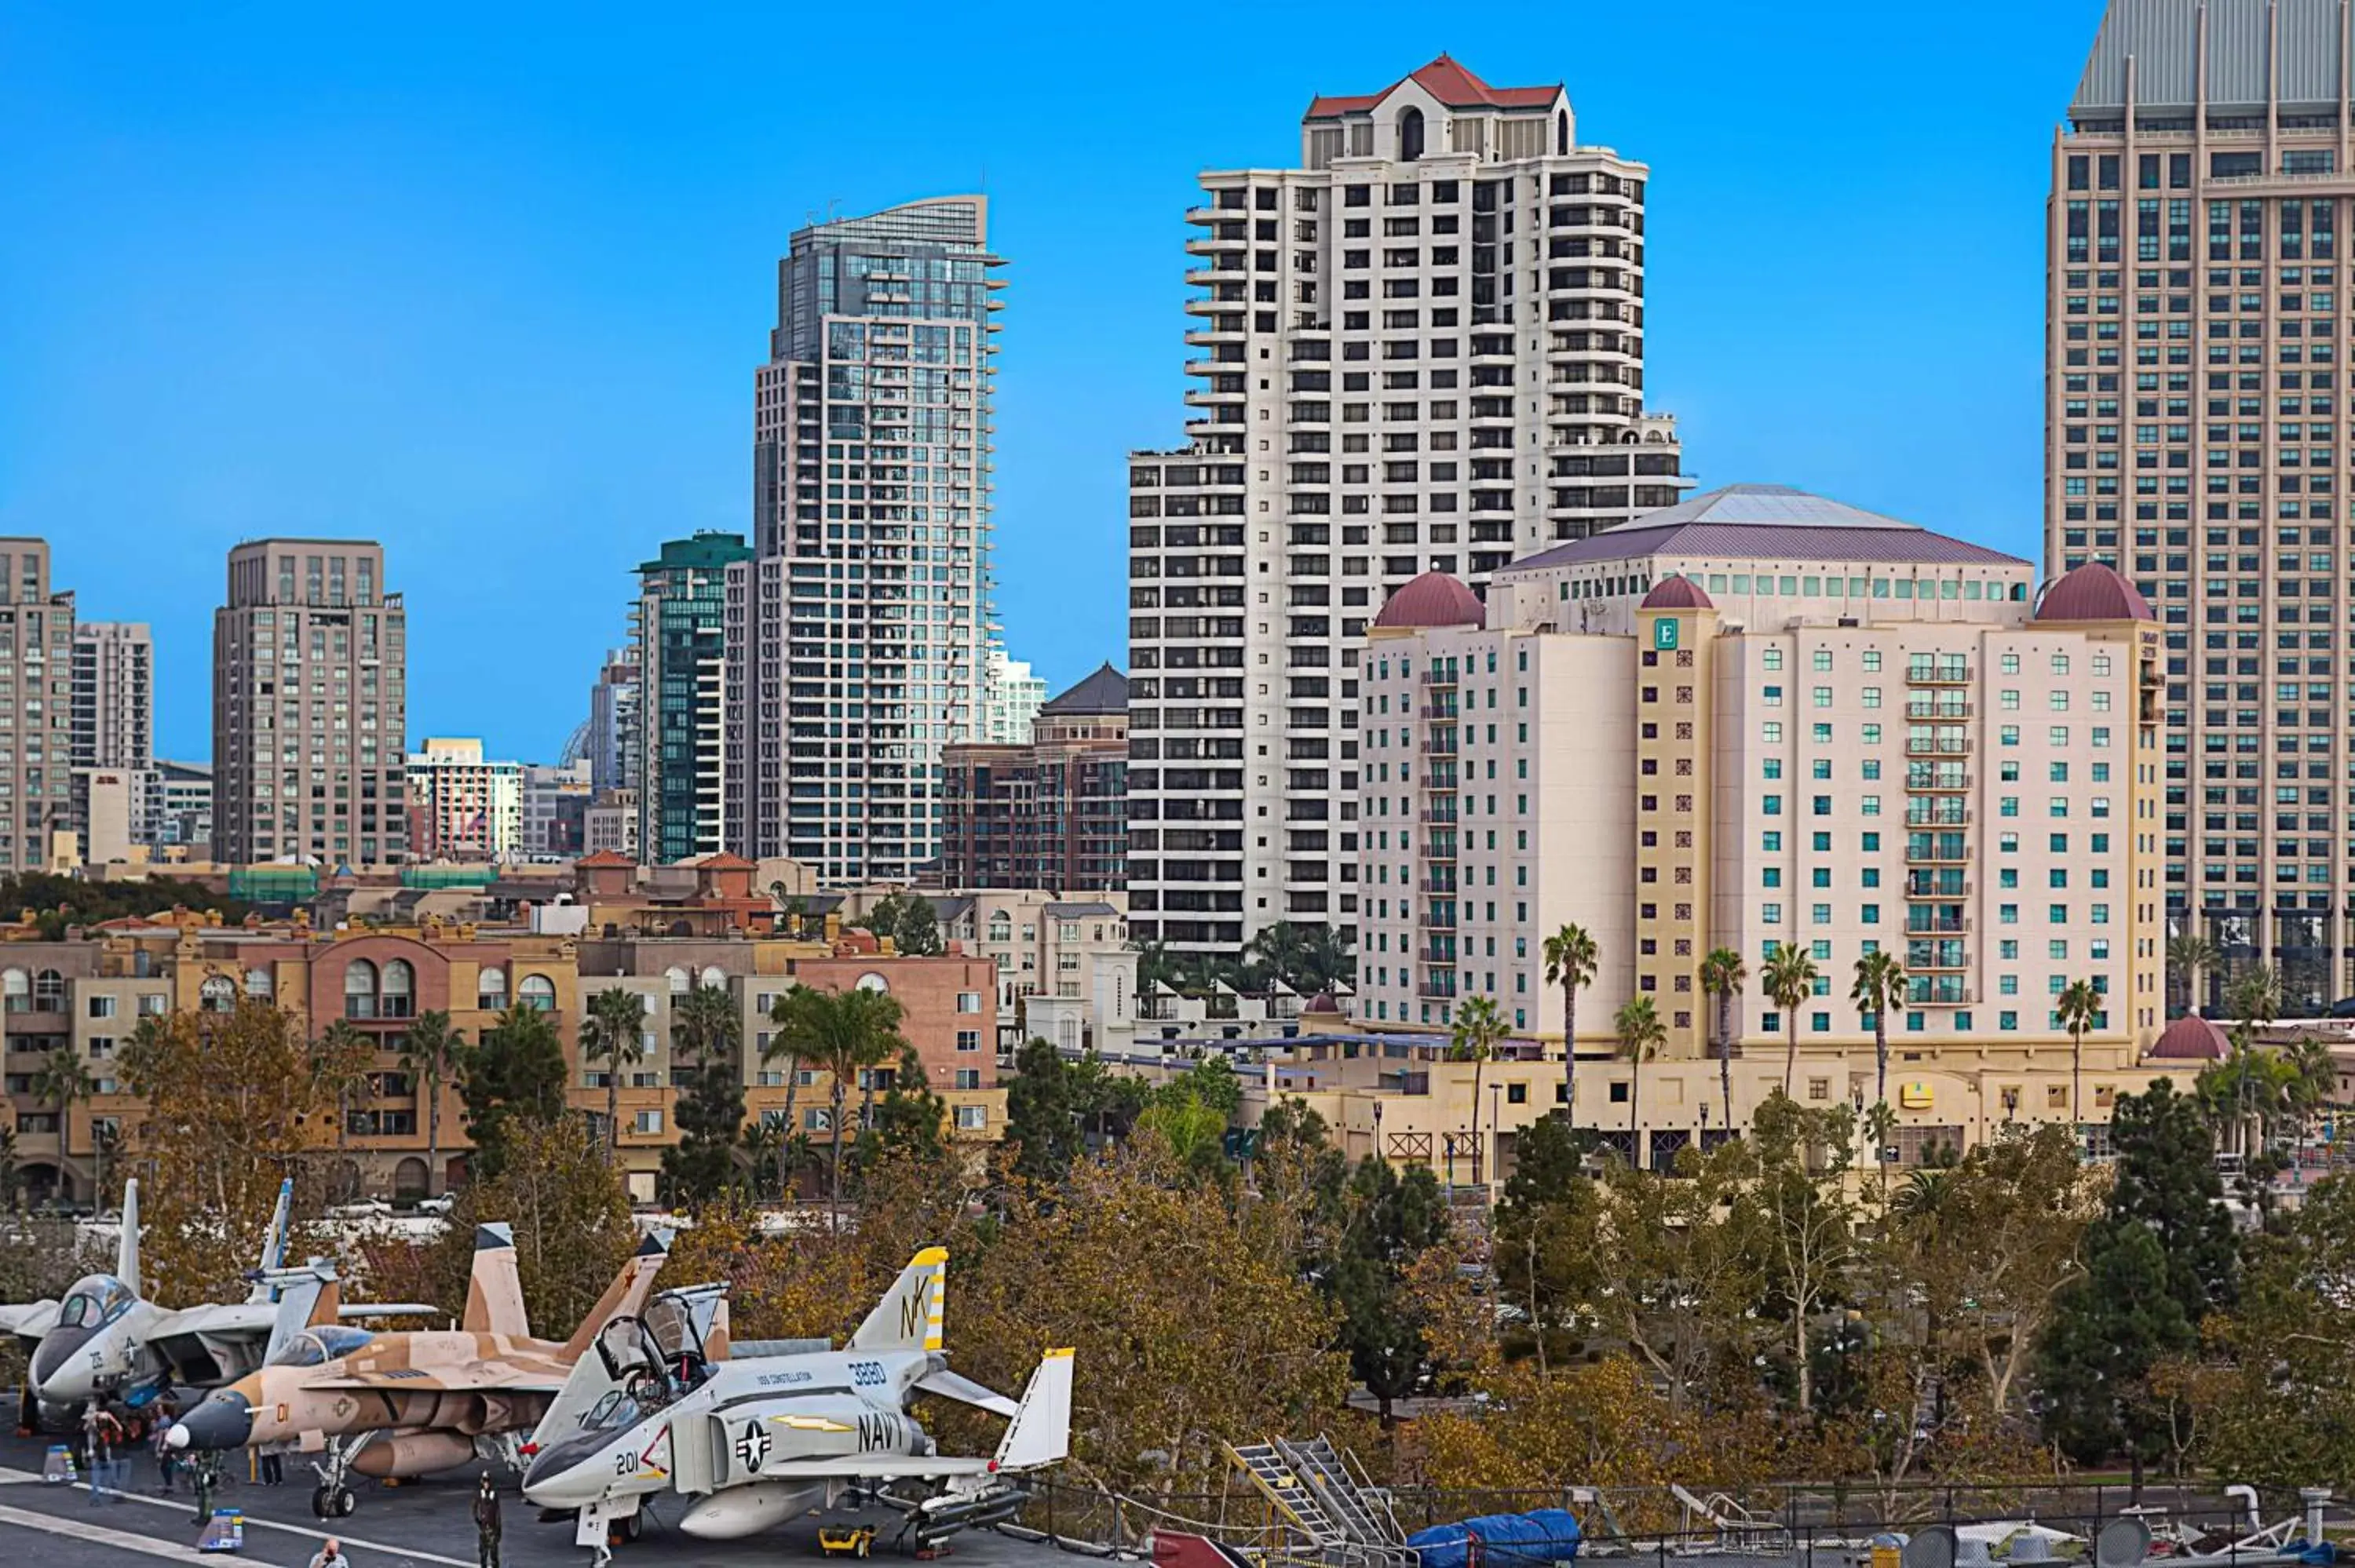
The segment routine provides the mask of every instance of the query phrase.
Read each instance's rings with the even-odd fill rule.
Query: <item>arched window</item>
[[[5,1011],[12,1013],[28,1011],[30,1001],[30,976],[26,970],[11,968],[0,973],[0,1005],[5,1005]]]
[[[708,966],[701,972],[700,982],[703,986],[725,989],[728,978],[725,971],[718,966]]]
[[[889,983],[881,974],[871,971],[861,976],[857,983],[857,989],[880,993],[888,994],[890,991]]]
[[[404,960],[391,959],[383,967],[379,994],[379,1016],[387,1018],[407,1018],[414,1015],[414,974],[412,966]]]
[[[205,980],[199,989],[199,1008],[201,1012],[225,1013],[233,1011],[237,997],[237,986],[228,976],[215,975]]]
[[[507,979],[505,969],[494,966],[486,966],[478,972],[477,1005],[480,1010],[487,1012],[503,1011],[507,1004]]]
[[[1567,155],[1570,151],[1570,120],[1566,111],[1559,111],[1557,114],[1556,133],[1556,155]]]
[[[692,975],[685,967],[673,966],[665,972],[669,992],[675,996],[687,994],[692,988]]]
[[[33,981],[32,998],[34,1010],[47,1012],[62,1011],[65,1005],[65,981],[60,972],[54,969],[44,969],[37,974]]]
[[[378,975],[374,965],[366,959],[356,959],[346,965],[344,977],[345,1017],[348,1019],[369,1019],[377,1016]]]
[[[989,939],[994,942],[1007,942],[1011,940],[1012,927],[1009,916],[1004,910],[993,911],[989,924]]]
[[[243,980],[244,993],[250,998],[267,1000],[274,995],[274,978],[270,970],[258,968],[246,971]]]
[[[519,1004],[540,1012],[553,1012],[556,1007],[556,990],[551,980],[540,975],[527,975],[521,980],[517,992]]]
[[[1401,113],[1398,124],[1400,146],[1399,157],[1401,162],[1415,162],[1424,154],[1424,117],[1419,109],[1409,107]]]

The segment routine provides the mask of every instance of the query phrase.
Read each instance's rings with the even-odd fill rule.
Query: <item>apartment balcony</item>
[[[1437,1000],[1454,1000],[1458,994],[1457,987],[1451,981],[1443,981],[1427,979],[1417,983],[1416,993],[1420,998]]]
[[[1973,928],[1973,921],[1967,916],[1928,916],[1923,910],[1910,911],[1904,928],[1908,938],[1950,936],[1967,936]]]
[[[1191,238],[1185,242],[1185,250],[1189,255],[1205,256],[1231,251],[1239,252],[1248,249],[1251,242],[1243,236],[1222,238],[1211,235]]]
[[[1907,702],[1906,717],[1913,722],[1965,722],[1973,718],[1974,705],[1966,701],[1956,699],[1913,699]]]
[[[1956,757],[1971,755],[1973,747],[1972,741],[1966,736],[1931,736],[1927,737],[1909,737],[1906,743],[1906,754],[1913,757]]]
[[[1967,898],[1972,895],[1972,885],[1967,879],[1959,877],[1946,880],[1935,874],[1926,875],[1910,875],[1901,896],[1908,903],[1947,903]]]
[[[1458,890],[1457,881],[1452,874],[1444,877],[1428,877],[1419,880],[1417,886],[1420,892],[1428,895],[1452,897]]]
[[[1440,756],[1455,756],[1459,754],[1460,748],[1455,735],[1451,734],[1444,738],[1436,736],[1427,737],[1418,744],[1420,752],[1426,757]]]
[[[1415,954],[1418,962],[1444,966],[1454,966],[1458,959],[1454,943],[1451,941],[1444,945],[1426,945],[1418,948]]]
[[[1435,702],[1423,705],[1418,711],[1418,716],[1427,722],[1441,722],[1452,724],[1457,721],[1459,714],[1456,705],[1452,700],[1443,704]]]
[[[1905,676],[1905,684],[1915,686],[1960,686],[1971,683],[1973,677],[1967,665],[1960,662],[1909,665]]]
[[[1904,820],[1908,827],[1951,828],[1966,828],[1972,823],[1972,814],[1964,803],[1958,800],[1918,801],[1908,805]]]
[[[1459,821],[1458,809],[1452,803],[1444,807],[1429,807],[1419,812],[1419,820],[1423,824],[1454,826]]]
[[[1906,791],[1915,794],[1946,794],[1967,793],[1972,787],[1968,774],[1958,767],[1951,768],[1909,770],[1904,785]]]
[[[1422,685],[1428,688],[1455,688],[1458,683],[1458,674],[1452,669],[1444,668],[1439,670],[1427,669],[1419,674],[1418,679]]]
[[[1458,787],[1458,777],[1452,767],[1442,768],[1427,768],[1418,786],[1422,791],[1430,794],[1454,794]]]
[[[1426,859],[1437,862],[1455,863],[1458,857],[1457,847],[1452,836],[1444,837],[1435,837],[1426,842],[1423,851]]]
[[[1458,918],[1452,911],[1444,912],[1428,907],[1418,909],[1415,921],[1418,927],[1427,930],[1455,930],[1458,925]]]
[[[1908,846],[1903,856],[1907,865],[1933,866],[1969,864],[1973,857],[1966,845],[1950,845]]]

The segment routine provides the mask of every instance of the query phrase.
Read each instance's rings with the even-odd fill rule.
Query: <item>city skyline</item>
[[[49,538],[88,614],[153,623],[161,707],[157,751],[192,757],[203,749],[204,622],[220,560],[237,540],[277,532],[382,539],[416,615],[413,707],[420,731],[483,735],[497,755],[551,760],[582,715],[602,651],[620,640],[631,568],[665,537],[753,527],[743,460],[745,393],[773,318],[773,270],[786,236],[814,215],[865,212],[964,190],[992,199],[992,247],[1009,260],[996,461],[1001,618],[1009,652],[1066,685],[1124,647],[1122,452],[1167,440],[1184,318],[1172,280],[1182,264],[1194,176],[1204,167],[1278,167],[1312,93],[1396,79],[1444,49],[1491,81],[1563,81],[1583,125],[1652,168],[1657,330],[1646,402],[1678,413],[1690,467],[1704,485],[1745,480],[1797,482],[2026,555],[2039,555],[2041,225],[2051,136],[2100,17],[2094,0],[2057,7],[1996,6],[1966,36],[1859,26],[1860,5],[1769,22],[1728,10],[1679,76],[1596,62],[1643,58],[1641,20],[1599,13],[1548,25],[1433,26],[1403,12],[1327,43],[1308,17],[1266,16],[1262,41],[1216,97],[1113,39],[1052,42],[994,56],[990,136],[971,134],[969,111],[918,92],[896,132],[855,157],[792,128],[818,122],[850,90],[815,83],[788,115],[756,99],[719,36],[687,32],[641,63],[664,115],[623,125],[570,107],[582,84],[605,80],[634,52],[609,34],[596,44],[489,35],[474,58],[430,63],[400,48],[345,49],[302,29],[263,46],[238,30],[199,39],[167,20],[129,42],[83,24],[8,24],[7,128],[40,154],[26,183],[27,221],[0,240],[0,289],[19,374],[0,387],[0,525]],[[197,98],[155,73],[233,54],[249,111],[232,132],[197,108]],[[559,50],[548,87],[487,67],[507,62],[525,39]],[[479,681],[482,628],[530,650],[496,683]],[[1838,138],[1821,178],[1790,178],[1789,150]],[[144,547],[123,552],[97,531],[136,514]],[[133,198],[95,208],[82,188],[102,173]],[[1945,82],[1975,95],[1963,116],[1920,90]],[[351,324],[356,298],[398,331],[361,333]],[[921,51],[909,69],[946,82],[950,58]],[[125,418],[162,390],[169,418]],[[121,167],[124,148],[154,147],[155,166]]]

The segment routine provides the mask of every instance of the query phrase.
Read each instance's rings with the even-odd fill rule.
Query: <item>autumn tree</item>
[[[1806,1108],[1779,1092],[1760,1107],[1753,1123],[1755,1171],[1752,1199],[1761,1210],[1767,1308],[1785,1326],[1785,1351],[1797,1409],[1803,1414],[1813,1411],[1816,1361],[1811,1337],[1819,1319],[1843,1298],[1859,1253],[1858,1216],[1848,1188],[1856,1133],[1853,1113],[1844,1105],[1824,1109]]]
[[[323,1163],[334,1145],[340,1088],[369,1053],[367,1042],[341,1048],[306,1044],[299,1021],[265,1001],[245,999],[228,1012],[178,1012],[144,1020],[118,1054],[118,1076],[124,1091],[143,1103],[127,1131],[133,1156],[149,1175],[141,1195],[148,1239],[142,1258],[148,1295],[167,1306],[241,1298],[256,1246],[274,1211],[282,1182],[289,1174],[308,1179],[314,1202]]]

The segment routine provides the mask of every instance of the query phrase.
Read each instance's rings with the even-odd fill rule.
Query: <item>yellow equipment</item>
[[[822,1552],[828,1556],[852,1556],[863,1559],[869,1556],[876,1531],[872,1526],[840,1527],[821,1525],[818,1531],[818,1544]]]

